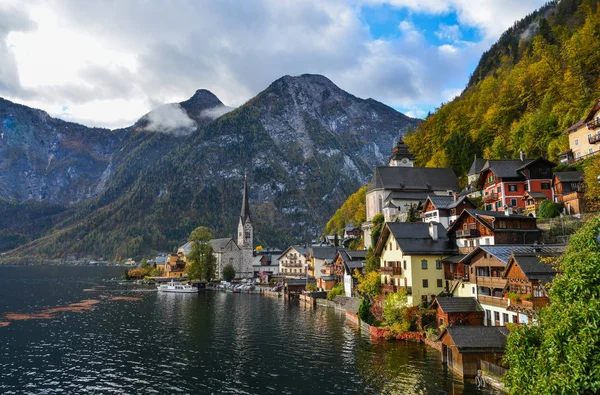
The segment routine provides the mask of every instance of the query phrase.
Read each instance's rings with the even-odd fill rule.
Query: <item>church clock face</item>
[[[408,163],[408,159],[407,158],[403,158],[402,160],[402,164],[407,164]]]

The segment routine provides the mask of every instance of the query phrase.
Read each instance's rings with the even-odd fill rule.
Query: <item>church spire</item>
[[[241,218],[242,223],[244,224],[249,221],[250,221],[250,211],[248,199],[247,177],[247,173],[245,173],[244,176],[244,182],[243,199],[240,218]]]

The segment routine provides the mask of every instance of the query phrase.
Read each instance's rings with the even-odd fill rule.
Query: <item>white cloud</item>
[[[155,109],[147,114],[148,123],[145,128],[147,131],[166,133],[180,136],[189,134],[196,129],[196,125],[194,121],[188,117],[186,113],[179,104],[166,104]]]
[[[9,0],[13,6],[0,6],[0,96],[46,110],[52,115],[90,125],[114,127],[130,125],[143,114],[161,104],[187,100],[199,87],[210,90],[229,106],[239,106],[283,75],[314,73],[326,75],[342,88],[360,97],[371,97],[395,107],[407,108],[425,103],[436,105],[448,98],[444,92],[463,87],[471,70],[467,69],[505,28],[541,4],[541,0],[483,0],[479,2],[425,0],[359,0],[346,3],[330,0],[309,0],[301,2],[282,2],[278,0],[257,0],[253,2],[199,0],[178,2],[134,0],[107,3],[101,0],[51,0],[22,3]],[[459,26],[440,26],[439,32],[450,43],[437,47],[428,43],[409,18],[399,24],[400,36],[375,40],[360,16],[362,5],[387,2],[415,13],[439,15],[451,12],[458,13]],[[460,29],[463,24],[482,29],[486,38],[477,44],[460,41]]]
[[[436,36],[442,40],[451,41],[451,42],[459,40],[461,38],[462,34],[458,25],[453,25],[439,24],[439,30],[435,32]]]

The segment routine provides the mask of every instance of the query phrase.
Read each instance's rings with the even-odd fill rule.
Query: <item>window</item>
[[[497,189],[497,193],[501,193],[501,187],[499,187],[501,186],[497,187],[496,191]]]
[[[407,266],[406,261],[405,259],[403,262],[403,269],[406,270]]]
[[[505,325],[509,323],[509,317],[507,313],[503,313],[503,324]]]
[[[487,211],[492,211],[492,207],[494,207],[490,204],[486,204],[485,209]]]
[[[422,269],[427,269],[428,267],[428,265],[427,260],[422,260],[421,263],[422,265]]]
[[[524,190],[527,191],[529,190],[529,185],[528,184],[524,184]]]
[[[543,190],[547,190],[551,189],[550,183],[546,182],[542,182],[544,183],[541,183],[541,189]]]
[[[437,286],[438,288],[442,288],[443,287],[443,283],[442,279],[437,279]]]
[[[577,139],[575,139],[574,144],[576,146],[580,145],[579,144],[579,140]]]
[[[512,192],[517,192],[517,185],[515,184],[509,184],[509,191]]]
[[[591,154],[593,153],[593,148],[590,147],[588,150],[588,153]]]
[[[494,312],[494,320],[495,324],[499,324],[500,322],[500,313],[498,312]]]
[[[579,151],[576,155],[576,158],[580,158],[581,157],[581,153]]]
[[[428,281],[427,279],[424,279],[422,280],[423,288],[428,288]]]
[[[512,207],[516,207],[517,205],[517,200],[515,199],[511,199],[511,205]]]
[[[399,250],[399,243],[397,243],[396,246],[396,250]]]
[[[486,318],[487,320],[491,320],[491,311],[489,310],[485,310],[486,314]]]
[[[513,323],[517,323],[518,320],[517,315],[513,315],[512,317],[512,321]]]
[[[495,204],[496,208],[500,208],[502,204],[502,201],[497,201]]]
[[[436,260],[435,263],[436,261],[436,269],[440,270],[442,267],[440,260]]]
[[[476,294],[474,285],[472,288],[472,294],[475,295]]]

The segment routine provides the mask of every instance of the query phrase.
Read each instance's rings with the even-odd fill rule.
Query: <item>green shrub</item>
[[[543,200],[540,204],[538,212],[538,218],[554,218],[560,215],[562,211],[562,204],[555,203],[550,200]]]
[[[316,292],[317,290],[317,288],[315,284],[313,283],[311,283],[306,285],[306,291],[311,292]]]
[[[343,284],[339,283],[335,285],[335,287],[330,290],[327,295],[327,300],[333,300],[336,296],[340,295],[344,295],[344,288]]]
[[[387,295],[383,304],[383,317],[388,324],[390,325],[403,323],[408,306],[407,303],[407,295],[405,290],[400,290],[394,293],[390,293]],[[408,321],[408,325],[410,326],[410,321]]]
[[[360,319],[368,324],[372,324],[374,321],[374,317],[371,312],[370,310],[371,306],[371,304],[367,299],[363,299],[359,307],[358,311],[358,315]]]

